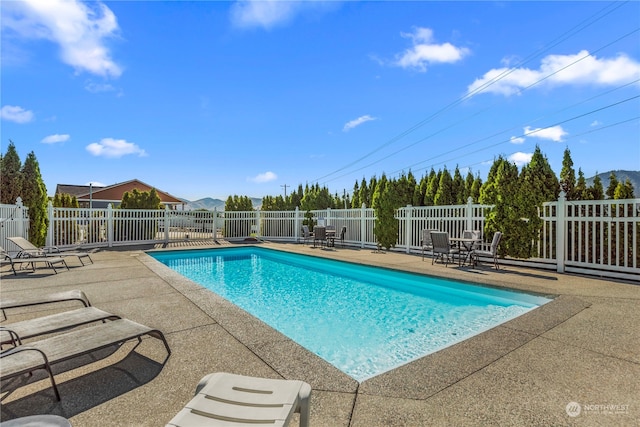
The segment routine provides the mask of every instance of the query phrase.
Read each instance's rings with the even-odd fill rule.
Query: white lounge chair
[[[287,426],[294,412],[300,412],[300,427],[308,427],[309,421],[311,386],[303,381],[258,378],[225,373],[216,373],[205,376],[198,384],[195,396],[166,426],[171,427],[247,426],[254,425]]]
[[[7,239],[15,244],[21,250],[18,256],[26,255],[26,256],[49,257],[76,257],[85,266],[83,259],[88,259],[92,264],[93,262],[88,252],[83,252],[61,251],[57,246],[39,248],[23,237],[8,237]]]

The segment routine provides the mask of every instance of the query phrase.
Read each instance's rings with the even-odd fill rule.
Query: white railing
[[[126,245],[199,239],[218,239],[240,240],[251,236],[266,240],[289,242],[298,242],[302,225],[309,214],[298,209],[291,211],[257,211],[239,212],[151,210],[95,209],[55,208],[50,204],[48,209],[49,221],[47,245],[60,247],[76,245],[91,247]],[[557,202],[544,203],[540,211],[543,226],[537,244],[538,256],[527,260],[507,259],[506,263],[555,269],[559,272],[573,272],[636,280],[640,280],[640,199],[593,201],[566,201],[562,194]],[[398,223],[398,239],[395,250],[408,253],[421,251],[422,229],[436,229],[449,232],[452,237],[461,237],[463,230],[484,230],[486,216],[492,206],[469,203],[463,205],[428,207],[405,207],[395,210]],[[363,248],[375,248],[377,244],[374,232],[376,218],[374,209],[363,206],[358,209],[327,209],[310,211],[313,221],[335,226],[338,231],[346,226],[345,245]],[[28,227],[27,208],[19,205],[0,205],[2,242],[10,247],[4,238],[17,235],[27,237]],[[483,236],[486,246],[493,236]]]

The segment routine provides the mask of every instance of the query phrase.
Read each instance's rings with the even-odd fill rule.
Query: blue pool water
[[[324,359],[355,379],[361,381],[458,342],[525,313],[549,301],[542,297],[467,284],[431,277],[254,247],[228,249],[198,250],[149,253],[155,258],[177,272],[232,302]]]

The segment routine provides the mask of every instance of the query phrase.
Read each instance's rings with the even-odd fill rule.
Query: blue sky
[[[58,184],[112,184],[137,178],[171,194],[193,200],[205,197],[223,198],[235,194],[256,197],[279,194],[301,183],[326,185],[333,193],[351,192],[354,182],[374,175],[394,177],[410,170],[419,178],[433,168],[471,170],[484,180],[494,158],[502,154],[522,166],[538,144],[558,174],[565,148],[570,148],[576,171],[580,166],[587,176],[614,169],[640,170],[640,2],[423,2],[147,1],[85,2],[54,0],[2,1],[1,130],[2,153],[12,139],[22,160],[34,150],[50,196]]]

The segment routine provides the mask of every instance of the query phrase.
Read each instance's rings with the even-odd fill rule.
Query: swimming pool
[[[151,256],[179,273],[237,305],[335,366],[358,381],[362,381],[473,336],[534,309],[551,300],[532,295],[473,285],[420,275],[256,247],[224,249],[150,252]]]

